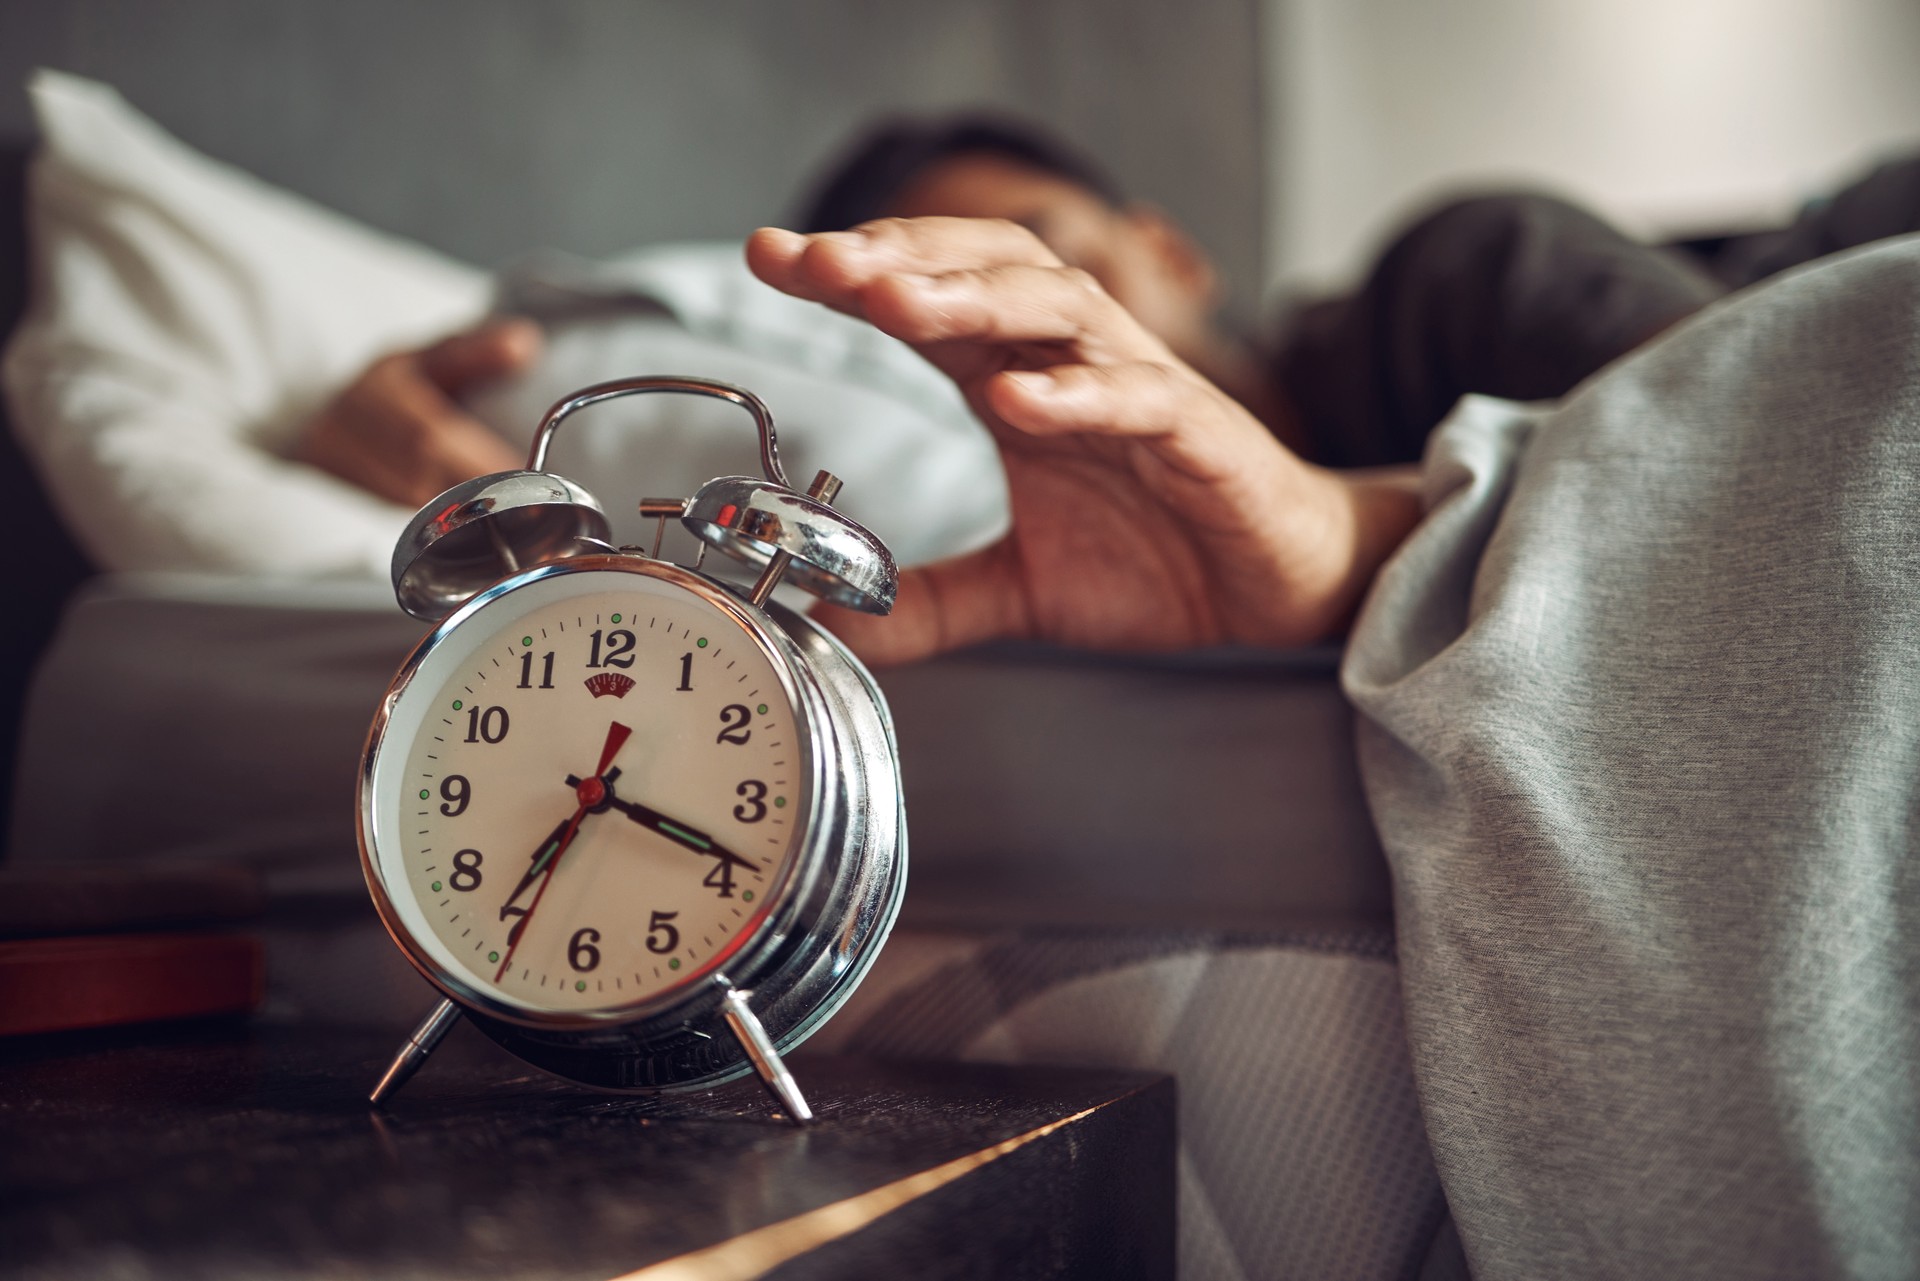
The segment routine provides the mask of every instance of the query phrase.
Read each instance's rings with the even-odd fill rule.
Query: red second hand
[[[542,880],[519,926],[519,935],[509,946],[494,979],[496,985],[508,970],[520,939],[524,938],[527,930],[562,857],[574,838],[587,812],[605,797],[605,787],[602,778],[632,731],[628,726],[613,721],[610,726],[599,762],[592,776],[581,781],[576,790],[579,803],[557,848],[549,860]]]

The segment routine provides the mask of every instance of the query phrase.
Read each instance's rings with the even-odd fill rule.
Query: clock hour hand
[[[728,849],[712,837],[698,829],[670,818],[643,804],[621,799],[609,787],[606,802],[635,822],[695,852],[755,872],[759,870],[758,864]],[[569,785],[575,785],[573,778],[569,776]]]
[[[526,909],[514,906],[521,896],[536,882],[565,840],[571,819],[563,819],[535,848],[530,857],[530,866],[499,910],[499,920],[504,921],[513,916],[525,917]],[[601,779],[603,785],[611,785],[621,772],[617,767],[608,771]],[[524,918],[509,937],[509,945],[517,940],[519,931],[524,923]],[[605,807],[604,799],[598,806],[591,807],[588,812]]]

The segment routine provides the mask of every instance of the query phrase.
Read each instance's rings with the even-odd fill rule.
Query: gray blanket
[[[1422,1108],[1459,1234],[1475,1276],[1915,1276],[1920,1265],[1920,541],[1920,244],[1909,238],[1850,254],[1733,298],[1588,383],[1552,413],[1470,400],[1435,439],[1428,458],[1430,518],[1383,574],[1357,628],[1343,677],[1361,715],[1362,769],[1394,874],[1405,1004]]]

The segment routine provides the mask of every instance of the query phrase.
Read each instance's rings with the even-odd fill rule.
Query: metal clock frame
[[[669,563],[628,555],[578,557],[524,571],[475,596],[425,638],[397,673],[368,733],[359,782],[361,865],[383,924],[410,963],[494,1041],[534,1065],[597,1089],[646,1092],[710,1087],[758,1069],[751,1046],[735,1026],[748,997],[776,1054],[793,1049],[844,1003],[879,951],[904,894],[905,833],[891,722],[869,675],[835,640],[783,606],[759,610],[712,582]],[[592,571],[642,575],[671,583],[719,609],[741,627],[770,662],[796,715],[805,761],[806,799],[795,819],[797,839],[767,906],[725,961],[655,995],[624,1005],[581,1011],[536,1010],[516,1005],[441,964],[401,918],[381,864],[377,784],[389,726],[424,664],[446,640],[487,607],[538,581]],[[842,725],[855,742],[839,741]]]
[[[632,573],[676,583],[719,608],[737,623],[745,623],[748,637],[773,668],[787,702],[796,712],[805,787],[793,820],[796,837],[808,831],[823,789],[813,726],[819,719],[816,700],[805,699],[787,667],[760,627],[745,619],[736,600],[673,565],[654,562],[639,568],[623,557],[593,556],[539,566],[505,580],[477,596],[441,624],[416,649],[397,674],[368,734],[362,762],[360,845],[363,865],[381,920],[416,969],[447,994],[471,1009],[505,1022],[538,1029],[582,1029],[647,1017],[660,1004],[677,1005],[699,975],[690,975],[661,992],[620,1005],[577,1011],[529,1009],[506,1000],[437,961],[400,918],[377,854],[379,816],[375,792],[381,748],[394,711],[409,692],[420,669],[444,643],[486,607],[538,582],[581,571]],[[731,954],[738,957],[789,898],[790,884],[805,859],[799,852],[786,863],[763,908],[757,912]]]
[[[897,916],[905,886],[906,834],[895,737],[884,697],[863,665],[828,632],[770,598],[773,585],[789,574],[805,589],[853,608],[884,613],[893,603],[896,571],[883,543],[830,509],[841,482],[822,471],[803,496],[789,486],[780,467],[772,417],[757,397],[737,387],[696,378],[645,376],[594,385],[555,404],[536,433],[527,471],[495,474],[458,485],[423,508],[396,550],[393,580],[403,608],[439,622],[403,664],[376,713],[363,753],[358,789],[361,865],[382,923],[411,964],[445,997],[413,1033],[371,1095],[377,1105],[403,1085],[463,1013],[498,1044],[535,1066],[591,1087],[623,1093],[707,1088],[755,1071],[796,1124],[813,1117],[782,1057],[842,1006],[870,967]],[[560,576],[594,572],[637,574],[683,589],[733,619],[768,659],[796,716],[807,785],[784,870],[765,907],[730,952],[665,991],[628,1004],[583,1011],[528,1010],[441,963],[402,918],[381,863],[377,788],[386,741],[397,709],[432,656],[483,610],[520,590]],[[642,500],[641,511],[664,520],[675,513],[702,541],[761,569],[758,583],[745,592],[631,548],[611,549],[598,506],[584,489],[542,469],[552,433],[572,412],[617,396],[663,391],[715,396],[750,412],[759,434],[765,482],[722,476],[687,500]],[[514,571],[500,581],[463,587],[495,555]],[[515,544],[541,562],[522,570]]]

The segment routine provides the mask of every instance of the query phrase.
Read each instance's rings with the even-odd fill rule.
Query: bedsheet
[[[1477,1276],[1910,1276],[1920,1255],[1920,982],[1913,925],[1920,916],[1920,563],[1914,530],[1920,456],[1920,237],[1906,237],[1818,262],[1715,305],[1599,375],[1553,410],[1467,399],[1428,446],[1429,517],[1378,579],[1347,654],[1346,683],[1365,719],[1360,742],[1370,797],[1392,860],[1408,1029],[1431,1135],[1467,1255]]]

